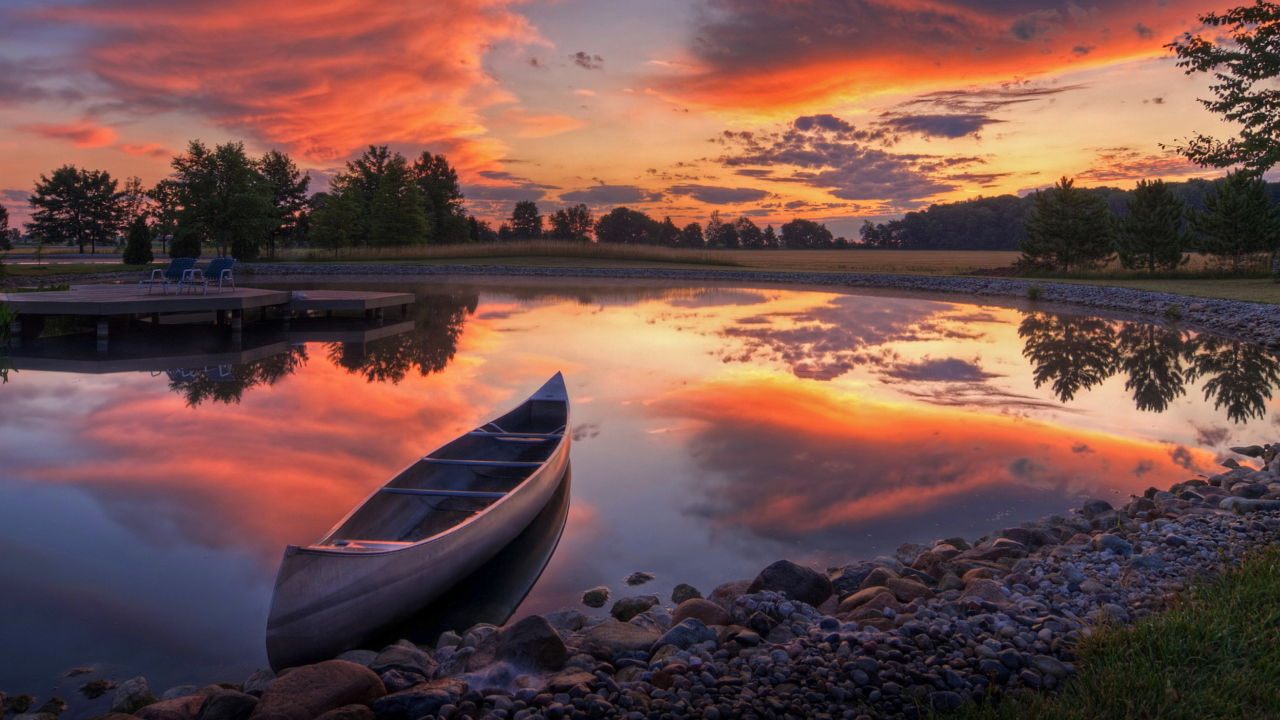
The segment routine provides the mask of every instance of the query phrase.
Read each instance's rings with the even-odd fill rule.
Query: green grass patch
[[[1211,718],[1280,718],[1280,548],[1273,546],[1244,561],[1239,568],[1225,573],[1216,580],[1194,585],[1170,611],[1141,620],[1131,629],[1103,629],[1080,645],[1077,678],[1068,682],[1060,694],[1005,701],[995,706],[970,707],[954,716],[967,720],[1200,720]]]
[[[162,265],[132,265],[112,263],[61,263],[38,266],[28,265],[6,265],[9,277],[45,277],[68,274],[93,274],[134,271],[145,271]]]
[[[72,287],[66,284],[58,285],[52,285],[46,286],[42,284],[36,287],[28,287],[16,288],[5,291],[8,294],[14,294],[40,292],[48,292],[69,291]]]

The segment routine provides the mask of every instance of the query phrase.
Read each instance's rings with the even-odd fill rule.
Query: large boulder
[[[783,593],[790,598],[817,607],[832,595],[832,583],[826,575],[809,568],[801,566],[787,560],[780,560],[766,567],[756,578],[748,589],[748,594],[759,592],[765,590]]]
[[[370,707],[356,704],[344,706],[327,712],[315,720],[375,720],[375,715],[373,711]]]
[[[502,629],[499,635],[496,651],[497,659],[536,672],[557,671],[563,667],[568,657],[566,646],[558,633],[544,617],[532,615]]]
[[[259,697],[275,682],[277,676],[270,668],[264,668],[256,671],[245,680],[242,684],[242,692]]]
[[[673,614],[672,619],[677,625],[687,619],[695,619],[706,625],[719,625],[726,626],[731,623],[730,615],[726,610],[714,602],[699,598],[693,598],[685,601],[678,606]]]
[[[157,698],[151,693],[144,677],[136,677],[119,685],[113,696],[110,708],[111,713],[133,714],[138,710],[148,705],[158,702]]]
[[[468,690],[468,684],[464,681],[456,679],[442,679],[407,690],[387,695],[372,702],[372,709],[378,720],[416,720],[424,716],[435,715],[446,705],[457,705]]]
[[[592,628],[583,635],[581,647],[585,649],[590,645],[598,647],[611,658],[622,652],[648,652],[655,642],[661,638],[662,633],[647,627],[642,627],[632,623],[606,622]]]
[[[133,714],[142,720],[193,720],[209,698],[199,695],[192,695],[150,704],[137,710]]]
[[[676,586],[673,590],[670,597],[672,602],[677,606],[690,599],[702,598],[701,593],[692,585],[681,583]]]
[[[620,622],[627,622],[636,616],[654,606],[660,604],[657,596],[653,595],[624,597],[616,601],[610,610],[610,614]]]
[[[717,638],[717,633],[695,618],[688,618],[679,623],[668,631],[652,646],[651,653],[655,652],[660,648],[668,645],[677,647],[681,650],[687,650],[697,644],[705,642],[714,642]]]
[[[389,671],[402,671],[429,677],[437,665],[430,655],[415,647],[411,648],[398,644],[387,647],[382,651],[366,666],[375,673],[381,675]]]
[[[894,597],[893,591],[886,587],[880,586],[873,586],[861,590],[845,598],[838,607],[838,612],[842,614],[847,613],[865,604],[877,596],[882,594]]]
[[[298,668],[278,679],[267,689],[251,715],[250,720],[312,720],[329,711],[349,704],[369,704],[387,694],[379,676],[368,668],[354,663],[336,659]],[[416,716],[407,720],[417,720]]]
[[[976,579],[967,584],[958,601],[963,604],[971,600],[976,600],[982,602],[988,602],[999,605],[1007,603],[1007,597],[1004,592],[1002,582],[990,579]]]
[[[1096,517],[1102,514],[1113,510],[1113,507],[1108,502],[1098,499],[1092,499],[1085,502],[1081,511],[1081,515],[1087,520],[1091,521]]]
[[[904,579],[891,579],[887,581],[886,586],[900,602],[908,603],[918,598],[927,600],[935,597],[935,593],[923,584],[913,580],[902,578]]]
[[[751,585],[751,581],[745,580],[725,582],[714,589],[707,598],[719,605],[727,611],[731,611],[734,601],[748,593],[748,589]]]
[[[828,576],[835,594],[840,598],[846,597],[858,591],[869,574],[877,567],[873,564],[866,561],[845,565],[828,572]]]
[[[234,690],[227,689],[209,697],[196,715],[195,720],[248,720],[256,706],[258,702],[258,697]]]

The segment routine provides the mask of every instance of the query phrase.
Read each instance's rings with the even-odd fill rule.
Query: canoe
[[[558,373],[528,399],[508,413],[461,436],[410,464],[367,498],[314,545],[286,547],[276,582],[266,632],[267,657],[275,670],[321,661],[358,647],[384,627],[406,620],[473,572],[515,539],[545,507],[567,470],[571,430],[568,398],[562,375]]]

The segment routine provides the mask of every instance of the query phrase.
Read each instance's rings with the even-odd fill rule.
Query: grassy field
[[[23,277],[40,278],[58,275],[75,274],[93,274],[113,272],[140,271],[148,270],[154,267],[163,267],[167,263],[160,263],[153,265],[127,265],[120,263],[63,263],[38,266],[6,264],[5,269],[9,277]]]
[[[1173,720],[1199,720],[1209,718],[1280,718],[1280,548],[1271,547],[1215,581],[1194,586],[1179,605],[1163,614],[1140,620],[1133,629],[1112,629],[1097,633],[1081,647],[1077,678],[1067,684],[1060,694],[1020,700],[1008,700],[996,707],[972,708],[952,716],[967,720],[1139,720],[1154,718]]]

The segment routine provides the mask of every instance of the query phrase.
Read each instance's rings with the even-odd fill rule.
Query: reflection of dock
[[[77,334],[27,341],[7,352],[8,364],[16,370],[101,374],[129,372],[160,372],[180,368],[194,368],[247,364],[288,352],[295,343],[339,343],[360,345],[411,331],[416,325],[411,320],[382,326],[377,321],[305,318],[288,325],[262,329],[255,327],[241,333],[239,342],[229,339],[225,328],[207,325],[165,326],[163,330],[143,325],[120,335],[103,349],[92,334]]]
[[[50,315],[86,316],[96,318],[98,341],[106,342],[108,334],[108,319],[113,316],[129,316],[150,315],[155,324],[162,325],[161,315],[180,313],[215,313],[219,320],[229,316],[233,332],[241,329],[244,310],[260,309],[265,314],[267,308],[277,308],[286,319],[296,312],[364,312],[368,319],[381,320],[384,308],[399,305],[405,311],[414,298],[413,294],[359,291],[321,290],[296,293],[285,290],[242,288],[207,294],[139,294],[136,284],[75,286],[66,291],[18,293],[0,293],[0,301],[19,313],[19,319],[12,328],[15,336],[21,333],[21,316]]]

